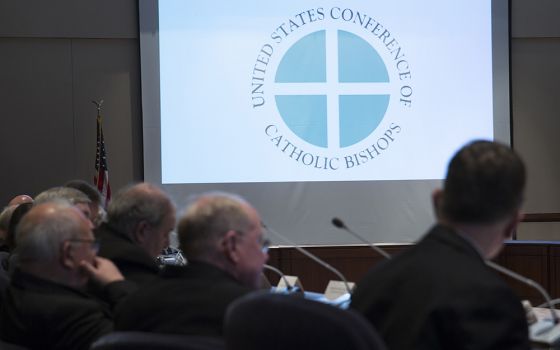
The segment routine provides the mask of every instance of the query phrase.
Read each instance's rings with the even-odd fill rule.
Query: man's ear
[[[66,267],[64,268],[72,269],[76,268],[76,262],[74,261],[73,254],[72,246],[70,242],[66,241],[65,241],[61,244],[60,249],[60,254],[59,258],[62,266]]]
[[[136,243],[143,244],[146,240],[149,233],[150,226],[148,222],[144,220],[141,220],[136,226],[134,231],[133,234],[133,239]]]
[[[224,256],[231,262],[236,263],[239,259],[238,247],[237,245],[238,239],[237,234],[234,230],[230,230],[224,234],[220,243],[220,248]]]
[[[443,196],[443,192],[442,189],[438,188],[439,189],[435,189],[432,193],[432,203],[435,215],[437,219],[441,219],[441,208]]]

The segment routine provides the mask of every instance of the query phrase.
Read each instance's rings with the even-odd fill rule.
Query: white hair
[[[35,198],[34,205],[38,205],[44,203],[60,200],[65,200],[69,202],[73,205],[84,203],[88,204],[92,202],[85,193],[76,189],[68,187],[56,187],[48,189],[42,192]]]

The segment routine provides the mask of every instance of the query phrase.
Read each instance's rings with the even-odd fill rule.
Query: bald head
[[[188,258],[198,258],[214,254],[216,253],[216,244],[228,230],[246,231],[252,228],[254,224],[251,220],[249,213],[255,210],[242,198],[230,194],[217,192],[215,193],[206,193],[192,199],[192,204],[188,206],[179,220],[178,231],[181,249],[185,252]]]
[[[254,288],[258,287],[260,283],[260,274],[268,256],[265,249],[266,245],[261,227],[259,214],[250,204],[240,197],[225,193],[206,193],[195,198],[179,220],[178,231],[181,249],[186,253],[187,259],[203,261],[214,265],[228,272],[243,285]]]
[[[27,195],[23,194],[24,195],[18,195],[13,198],[9,201],[8,206],[16,206],[25,203],[31,203],[33,202],[33,198]]]
[[[16,238],[17,246],[16,251],[19,257],[20,262],[51,262],[56,261],[59,257],[61,244],[66,240],[83,238],[91,234],[91,224],[85,216],[78,210],[74,207],[67,204],[55,202],[48,202],[34,207],[23,217],[18,226]]]

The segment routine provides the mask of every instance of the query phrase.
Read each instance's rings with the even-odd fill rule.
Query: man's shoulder
[[[149,307],[146,303],[147,300],[153,300],[157,298],[157,304],[167,304],[171,305],[176,304],[189,304],[197,301],[210,300],[228,300],[233,299],[250,292],[251,289],[242,285],[224,272],[214,268],[185,266],[181,267],[175,266],[166,266],[159,278],[130,295],[124,303],[129,306],[134,306]]]
[[[43,285],[39,282],[33,280],[33,284],[14,286],[10,285],[4,295],[0,316],[3,325],[9,324],[13,326],[18,325],[32,332],[36,325],[41,325],[35,331],[54,329],[63,329],[67,326],[71,327],[73,322],[81,322],[85,319],[107,319],[105,308],[99,301],[85,293],[71,288],[46,281]]]
[[[416,244],[385,265],[389,268],[403,266],[407,267],[407,270],[422,269],[428,269],[435,272],[453,274],[457,272],[461,273],[463,269],[473,269],[483,271],[488,270],[480,254],[473,245],[451,229],[438,225],[436,225]]]
[[[159,269],[157,263],[138,245],[133,242],[122,234],[112,229],[106,224],[99,227],[96,231],[96,236],[100,241],[100,249],[98,255],[111,260],[119,269],[127,279],[136,280],[140,282],[151,279],[159,274]]]
[[[388,302],[394,298],[410,298],[415,299],[420,296],[427,301],[433,298],[440,300],[461,293],[472,295],[473,290],[502,290],[506,294],[509,288],[484,262],[482,258],[475,249],[455,233],[435,225],[418,243],[399,255],[381,263],[370,270],[363,280],[359,282],[352,299],[354,306],[364,309],[375,303]]]
[[[95,236],[100,242],[100,252],[104,252],[110,254],[117,254],[124,249],[131,249],[136,248],[136,244],[133,242],[122,233],[119,232],[112,228],[107,224],[103,224],[95,229]]]
[[[123,330],[135,330],[190,334],[200,334],[217,335],[221,334],[223,316],[230,303],[236,299],[250,292],[250,288],[245,287],[225,273],[216,268],[205,266],[191,266],[181,267],[171,266],[166,268],[160,279],[140,289],[129,297],[117,308],[116,317],[116,329]]]
[[[7,341],[33,347],[56,348],[87,348],[96,337],[111,330],[112,322],[107,309],[100,302],[84,293],[63,288],[57,289],[41,290],[9,287],[5,294],[0,314],[0,336]]]
[[[38,313],[45,312],[50,314],[57,313],[63,314],[73,310],[76,312],[86,309],[91,310],[99,309],[100,306],[97,300],[85,293],[73,288],[46,281],[43,282],[34,280],[32,284],[26,284],[10,285],[5,294],[2,306],[13,307],[23,310],[27,313]]]
[[[143,293],[156,292],[159,290],[169,290],[192,289],[196,291],[206,289],[203,293],[211,293],[217,291],[241,291],[249,289],[241,284],[225,271],[211,265],[197,262],[198,263],[192,263],[186,266],[165,266],[160,275],[160,278],[142,291]]]

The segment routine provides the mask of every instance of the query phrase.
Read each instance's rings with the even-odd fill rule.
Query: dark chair
[[[351,310],[343,310],[333,306],[291,295],[284,295],[259,292],[248,295],[234,302],[228,309],[225,320],[225,339],[228,350],[301,350],[322,349],[369,350],[383,350],[387,348],[371,324],[360,315]]]
[[[156,349],[161,350],[224,350],[225,346],[223,340],[215,338],[196,336],[139,332],[113,332],[102,337],[92,344],[91,350],[150,350]]]
[[[2,340],[0,340],[0,350],[27,350],[28,348],[15,344],[6,342]]]

